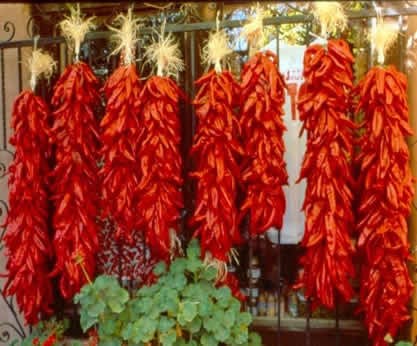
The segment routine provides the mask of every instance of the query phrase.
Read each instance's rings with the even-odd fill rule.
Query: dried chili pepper
[[[72,298],[86,282],[85,276],[77,262],[81,257],[88,276],[93,277],[95,270],[95,255],[98,248],[97,226],[96,221],[99,200],[98,195],[99,186],[98,171],[98,160],[99,142],[98,123],[94,114],[94,107],[99,103],[98,82],[89,66],[83,62],[78,62],[67,67],[55,86],[52,100],[53,112],[53,124],[51,140],[55,148],[55,165],[52,175],[52,198],[55,207],[53,219],[54,235],[54,245],[56,256],[56,263],[52,275],[59,275],[59,286],[62,296],[67,299]]]
[[[196,199],[194,213],[190,223],[195,229],[194,237],[199,235],[203,257],[209,252],[218,261],[226,262],[231,248],[240,241],[240,235],[238,227],[238,213],[235,202],[240,171],[236,158],[244,153],[237,139],[240,132],[239,124],[237,118],[233,112],[233,107],[238,105],[239,86],[235,81],[231,73],[227,71],[216,73],[213,69],[195,82],[199,90],[193,102],[195,106],[198,123],[191,152],[195,162],[195,170],[190,176],[196,180]]]
[[[278,59],[274,53],[269,51],[256,53],[245,65],[242,72],[241,97],[241,116],[240,121],[245,153],[242,172],[242,178],[246,195],[241,210],[242,217],[249,213],[249,230],[252,235],[260,234],[266,231],[271,227],[282,228],[283,217],[285,210],[285,197],[282,186],[288,184],[288,176],[284,159],[285,146],[283,139],[283,134],[286,129],[282,119],[286,85],[283,78],[277,69]]]
[[[365,324],[373,344],[377,346],[387,345],[387,340],[394,338],[400,328],[409,317],[407,305],[412,292],[413,286],[408,274],[407,263],[409,256],[408,231],[406,219],[410,213],[412,197],[414,195],[413,180],[409,163],[410,154],[404,137],[411,135],[412,131],[408,123],[407,84],[406,76],[392,66],[372,68],[358,85],[355,92],[359,99],[356,110],[358,114],[363,114],[363,133],[359,140],[360,152],[356,159],[360,167],[359,182],[360,192],[357,229],[359,233],[358,248],[362,260],[360,298],[360,310],[365,314]]]
[[[179,112],[179,101],[185,97],[174,81],[168,77],[152,76],[146,83],[140,95],[141,105],[140,121],[144,129],[143,137],[140,143],[138,154],[140,176],[136,192],[138,199],[137,209],[138,221],[137,228],[144,230],[147,242],[154,258],[169,261],[176,237],[179,225],[180,213],[183,206],[183,198],[181,188],[183,182],[182,175],[182,161],[180,149],[181,135],[181,124]]]
[[[9,210],[5,225],[6,229],[4,240],[8,257],[6,267],[8,271],[8,279],[4,288],[5,295],[15,295],[17,304],[24,315],[26,322],[33,325],[38,323],[39,319],[49,315],[53,312],[51,306],[54,300],[51,280],[48,275],[53,254],[52,246],[48,226],[48,184],[47,177],[50,169],[49,162],[51,154],[51,149],[48,142],[50,134],[48,124],[50,113],[45,101],[31,91],[23,91],[14,102],[11,125],[15,133],[10,137],[10,142],[15,148],[14,160],[9,169]]]
[[[140,175],[140,162],[138,158],[139,144],[144,130],[139,120],[139,100],[142,87],[134,64],[119,66],[109,78],[104,87],[104,92],[107,99],[106,113],[101,122],[101,139],[102,147],[100,152],[103,158],[103,165],[99,173],[102,184],[102,210],[104,218],[108,218],[116,225],[116,239],[129,244],[133,244],[133,233],[137,218],[136,212],[137,208],[137,202],[135,198],[135,191]]]
[[[352,64],[354,60],[347,43],[342,40],[329,40],[326,47],[314,43],[306,50],[304,58],[304,81],[299,92],[298,107],[303,126],[307,131],[307,147],[302,166],[299,179],[307,178],[307,187],[303,208],[306,217],[304,238],[301,243],[305,250],[300,262],[304,269],[297,287],[304,287],[306,297],[312,299],[313,308],[320,305],[333,309],[337,297],[347,302],[353,295],[350,280],[354,275],[352,260],[353,249],[350,238],[354,220],[352,211],[353,187],[354,182],[352,175],[353,131],[354,125],[349,116],[350,102],[349,98],[353,83]]]

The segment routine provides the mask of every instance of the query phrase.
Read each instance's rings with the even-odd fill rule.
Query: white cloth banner
[[[284,158],[287,165],[287,170],[289,177],[288,186],[284,187],[286,199],[286,211],[284,216],[283,225],[281,232],[281,244],[297,244],[301,239],[304,232],[304,214],[301,210],[305,194],[306,184],[305,179],[295,185],[296,180],[298,179],[306,146],[306,133],[299,137],[302,124],[299,118],[296,103],[299,88],[303,80],[302,72],[303,68],[303,59],[306,46],[286,45],[280,42],[279,53],[279,62],[280,72],[284,75],[288,88],[284,109],[285,113],[284,120],[287,130],[284,135],[284,140],[286,148],[286,152]],[[277,229],[271,228],[267,233],[268,238],[274,243],[278,242]],[[276,53],[276,39],[263,48],[269,50]]]

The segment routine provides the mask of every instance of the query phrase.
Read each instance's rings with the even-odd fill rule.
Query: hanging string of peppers
[[[200,237],[202,253],[206,260],[213,262],[224,268],[233,246],[241,241],[238,226],[238,212],[236,206],[237,184],[240,174],[237,157],[244,154],[237,139],[239,135],[239,124],[233,108],[238,105],[240,88],[229,71],[222,70],[220,60],[230,52],[224,31],[218,31],[211,35],[204,51],[204,59],[209,65],[214,64],[215,68],[204,75],[195,82],[198,90],[193,102],[198,120],[197,129],[193,141],[191,152],[195,165],[195,169],[191,176],[196,182],[196,196],[194,213],[190,223],[195,229],[194,236]]]
[[[288,184],[288,176],[284,159],[285,146],[283,139],[283,134],[286,129],[283,121],[286,84],[278,69],[278,57],[270,51],[255,53],[244,66],[241,77],[241,87],[240,106],[241,110],[240,124],[242,131],[242,140],[244,144],[244,158],[242,166],[242,180],[245,192],[245,198],[241,208],[241,218],[249,213],[249,231],[252,236],[263,233],[273,226],[278,230],[282,229],[283,216],[285,212],[285,196],[282,186]],[[262,33],[262,11],[258,8],[256,15],[252,21],[244,29],[245,34],[249,39],[254,50],[261,41]]]
[[[136,68],[133,54],[135,46],[137,20],[132,19],[131,8],[126,16],[120,15],[115,19],[122,24],[120,30],[112,28],[120,44],[113,53],[124,52],[120,65],[111,75],[104,86],[104,91],[107,101],[105,115],[101,121],[101,148],[100,153],[103,158],[103,165],[99,172],[102,185],[102,214],[104,218],[108,218],[114,223],[116,240],[124,244],[134,244],[134,238],[133,234],[137,221],[137,198],[135,198],[135,191],[140,178],[138,152],[143,129],[139,119],[140,108],[139,99],[142,86]]]
[[[32,53],[29,63],[31,74],[31,90],[25,90],[16,99],[13,106],[11,127],[15,130],[9,141],[15,148],[14,160],[9,169],[9,209],[5,225],[6,231],[4,238],[4,242],[8,256],[6,267],[8,274],[8,278],[4,288],[5,296],[15,295],[18,307],[23,313],[26,322],[32,325],[37,324],[41,318],[52,314],[52,306],[54,299],[51,280],[48,275],[53,254],[52,244],[49,236],[48,211],[49,207],[48,198],[47,178],[50,169],[49,164],[51,149],[49,145],[49,110],[45,101],[34,93],[37,79],[43,74],[49,79],[56,64],[50,56],[35,48]]]
[[[392,342],[399,329],[409,317],[408,304],[412,292],[413,286],[408,273],[407,262],[410,256],[409,252],[407,218],[410,213],[412,197],[414,195],[413,180],[409,164],[410,154],[404,137],[413,134],[409,124],[409,116],[407,100],[407,78],[393,66],[384,67],[379,66],[371,68],[355,90],[359,100],[356,111],[358,115],[363,114],[362,135],[359,141],[360,153],[357,158],[360,168],[359,184],[360,190],[357,229],[359,233],[358,248],[362,261],[360,295],[360,310],[365,314],[365,322],[370,338],[375,346],[382,346]],[[390,35],[394,43],[397,34],[380,22],[377,26],[374,33],[379,39],[374,40],[376,47],[379,51],[379,62],[383,64],[385,48],[392,43],[385,44]]]
[[[78,60],[80,44],[92,24],[90,19],[83,21],[77,8],[70,17],[61,22],[61,29],[67,38],[75,41],[76,62],[65,69],[55,86],[52,100],[53,112],[53,125],[51,138],[55,151],[55,165],[52,175],[52,180],[51,190],[55,208],[53,219],[53,225],[55,233],[53,242],[56,255],[56,262],[52,275],[59,275],[59,288],[62,295],[65,299],[71,299],[87,281],[86,275],[92,277],[95,271],[95,256],[98,246],[96,218],[98,214],[98,149],[99,139],[98,126],[94,113],[94,107],[98,105],[99,100],[98,89],[98,81],[88,65]],[[84,265],[80,266],[78,261],[83,261]]]
[[[170,77],[176,77],[184,67],[178,43],[177,44],[171,34],[164,36],[165,24],[162,24],[159,39],[148,47],[145,55],[153,65],[157,66],[157,75],[149,78],[146,82],[140,96],[141,106],[140,117],[144,132],[140,145],[138,155],[140,159],[140,178],[136,193],[139,197],[137,209],[139,222],[138,228],[143,229],[153,257],[162,260],[169,261],[179,242],[177,235],[181,211],[183,207],[183,197],[181,187],[183,182],[182,175],[182,160],[180,148],[181,138],[181,121],[179,111],[179,101],[186,97],[177,85]]]
[[[353,296],[350,280],[355,274],[352,262],[353,248],[350,237],[354,221],[352,209],[352,191],[353,183],[351,161],[353,151],[353,124],[349,118],[349,96],[353,83],[352,64],[354,60],[346,41],[330,39],[327,43],[327,47],[320,44],[313,44],[306,50],[304,58],[304,81],[299,92],[298,107],[303,126],[307,131],[307,146],[299,179],[307,178],[307,186],[303,209],[306,215],[305,232],[301,245],[306,249],[299,263],[305,268],[298,284],[305,288],[305,296],[312,299],[313,308],[319,304],[331,309],[335,306],[336,296],[340,296],[345,302]]]

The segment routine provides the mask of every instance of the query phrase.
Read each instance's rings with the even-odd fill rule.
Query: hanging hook
[[[36,50],[37,49],[37,45],[39,38],[40,40],[40,35],[35,35],[33,38],[34,43],[33,48],[33,50]]]
[[[167,15],[163,14],[163,20],[161,25],[161,29],[160,40],[163,40],[164,38],[165,31],[166,27],[166,23],[167,21],[166,16]]]
[[[376,18],[378,23],[382,23],[383,19],[382,14],[382,10],[381,6],[380,6],[375,2],[377,1],[372,1],[372,3],[376,13]]]

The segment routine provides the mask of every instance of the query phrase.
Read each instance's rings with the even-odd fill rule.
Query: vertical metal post
[[[191,82],[190,88],[191,94],[189,95],[193,98],[194,98],[195,94],[195,86],[194,82],[196,79],[196,39],[195,35],[196,35],[195,31],[194,31],[190,33],[190,44],[191,48],[190,52],[191,70]],[[192,117],[191,118],[191,126],[192,136],[194,136],[196,127],[196,121],[195,116],[194,107],[192,107],[191,112]]]
[[[1,89],[2,111],[2,118],[3,140],[3,149],[7,149],[7,138],[6,117],[6,102],[5,81],[5,70],[4,53],[4,49],[0,49],[0,58],[1,80]]]
[[[311,330],[310,326],[311,310],[311,302],[309,297],[306,302],[306,312],[307,316],[306,317],[306,324],[305,337],[306,335],[305,344],[307,346],[311,346]]]
[[[249,311],[252,315],[253,311],[252,306],[253,291],[252,270],[253,248],[253,241],[249,228],[250,220],[250,216],[247,217],[247,222],[246,226],[248,235],[249,247],[248,269],[249,275],[248,274],[249,286],[249,299],[248,303]]]
[[[21,92],[23,88],[22,85],[22,52],[21,47],[18,47],[17,50],[17,56],[18,78],[18,83],[19,93]]]
[[[336,292],[335,299],[335,331],[336,341],[335,345],[338,346],[340,346],[340,335],[339,314],[339,302],[338,295]]]
[[[278,298],[277,313],[277,345],[281,345],[281,229],[278,232],[278,240],[277,263],[277,271],[278,281],[277,294]],[[278,72],[280,67],[279,64],[280,37],[280,27],[278,24],[276,27],[276,49],[277,61],[278,67],[277,65]]]
[[[277,317],[277,345],[281,345],[281,314],[281,230],[279,230],[278,233],[278,245],[277,260],[278,282],[277,294],[278,296]]]
[[[89,40],[87,44],[88,46],[88,62],[89,66],[90,66],[94,65],[92,64],[93,60],[91,49],[92,44],[90,43],[93,41]]]
[[[64,52],[65,52],[64,57],[65,58],[64,61],[64,66],[67,66],[69,63],[69,58],[68,49],[69,49],[67,44],[65,42],[64,47],[65,47]]]

